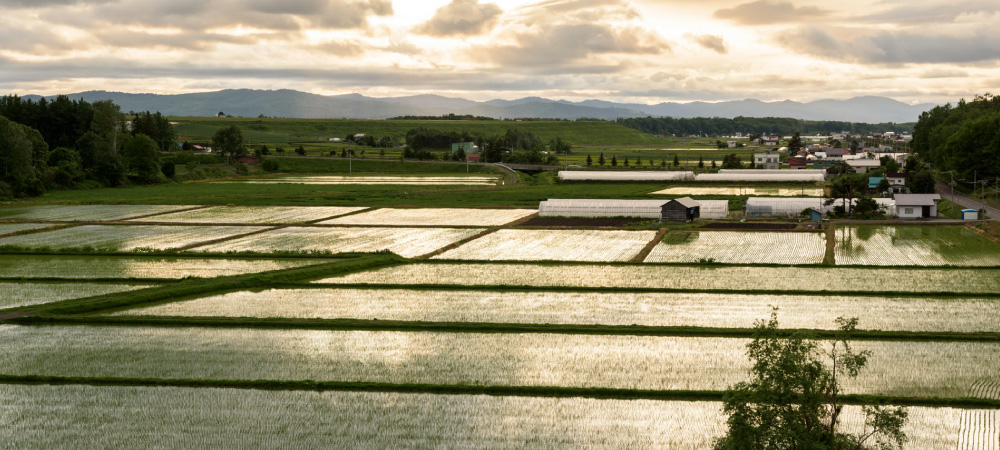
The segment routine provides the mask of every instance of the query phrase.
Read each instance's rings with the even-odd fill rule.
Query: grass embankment
[[[155,378],[26,376],[0,375],[0,384],[116,386],[220,388],[283,391],[327,391],[415,393],[461,395],[515,396],[528,397],[577,398],[639,400],[722,401],[725,391],[689,390],[658,390],[541,386],[446,385],[434,384],[410,384],[324,381],[242,380],[163,379]],[[883,404],[888,405],[966,408],[1000,408],[1000,401],[980,398],[903,397],[843,394],[837,397],[840,404],[857,405]]]

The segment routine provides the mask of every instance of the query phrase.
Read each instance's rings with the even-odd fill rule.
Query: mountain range
[[[261,90],[237,89],[211,92],[169,95],[90,91],[67,95],[72,99],[82,99],[87,101],[112,100],[124,111],[156,111],[173,116],[213,116],[221,112],[231,116],[256,117],[381,119],[400,116],[438,116],[446,114],[469,115],[499,118],[540,118],[563,119],[595,118],[609,120],[632,117],[667,117],[682,118],[705,117],[788,117],[797,119],[876,123],[894,122],[899,123],[915,122],[919,114],[937,105],[931,104],[909,105],[889,98],[872,96],[857,97],[845,100],[821,100],[805,103],[791,101],[765,102],[751,99],[720,102],[662,103],[651,105],[590,100],[578,102],[531,97],[514,100],[493,100],[482,102],[435,95],[422,95],[388,98],[377,98],[354,94],[326,96],[291,90]],[[37,100],[41,96],[24,96]]]

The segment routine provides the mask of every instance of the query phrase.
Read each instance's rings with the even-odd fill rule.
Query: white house
[[[896,194],[894,197],[897,217],[904,219],[933,218],[938,216],[938,204],[942,198],[937,194]]]
[[[754,164],[756,168],[773,170],[780,169],[780,162],[779,155],[770,153],[754,153]]]
[[[845,162],[851,167],[858,173],[866,173],[870,170],[879,168],[881,164],[879,160],[867,159],[852,159]]]

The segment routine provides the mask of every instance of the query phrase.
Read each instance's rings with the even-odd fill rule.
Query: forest
[[[117,105],[110,101],[87,102],[60,96],[50,102],[42,98],[37,102],[15,96],[5,96],[0,101],[0,199],[39,195],[50,189],[154,183],[160,181],[163,169],[159,160],[159,152],[176,146],[176,136],[168,120],[159,113],[131,113],[132,119],[128,121]]]
[[[954,107],[950,104],[936,107],[922,114],[916,124],[911,148],[924,160],[931,163],[939,171],[954,171],[956,175],[967,180],[993,179],[1000,176],[1000,97],[986,94],[967,102],[962,98]]]
[[[649,134],[684,136],[690,135],[731,136],[741,132],[745,135],[766,134],[790,135],[796,132],[807,134],[828,134],[846,132],[853,134],[881,133],[889,131],[900,133],[913,131],[913,124],[902,124],[888,123],[874,124],[831,121],[813,121],[790,118],[757,118],[740,116],[732,119],[724,118],[672,118],[668,117],[618,118],[617,123]]]

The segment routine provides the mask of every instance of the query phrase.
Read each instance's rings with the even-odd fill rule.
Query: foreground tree
[[[716,442],[714,450],[770,450],[799,449],[822,450],[880,450],[901,449],[907,439],[902,429],[907,417],[906,409],[877,406],[862,406],[865,419],[863,428],[856,434],[842,431],[841,416],[845,407],[840,401],[840,377],[855,378],[865,366],[871,351],[855,352],[848,341],[858,322],[856,318],[837,318],[840,334],[831,342],[820,342],[806,338],[798,333],[789,337],[780,337],[776,308],[768,321],[758,320],[747,353],[751,361],[750,380],[733,385],[724,397],[724,411],[728,416],[728,433]]]

